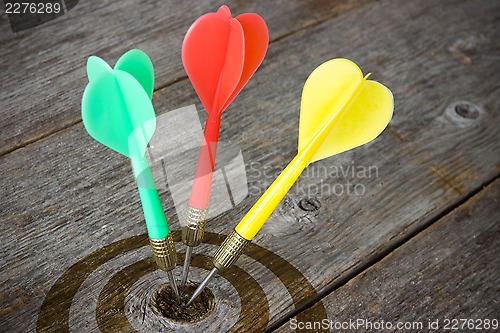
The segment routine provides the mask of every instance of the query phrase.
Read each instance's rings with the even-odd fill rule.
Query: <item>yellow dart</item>
[[[214,256],[213,268],[191,297],[188,305],[194,300],[217,272],[229,268],[240,256],[246,244],[252,240],[309,163],[323,159],[365,144],[373,140],[386,128],[393,114],[393,97],[391,91],[380,83],[367,79],[369,75],[364,76],[358,66],[350,60],[338,58],[328,61],[319,66],[310,74],[303,88],[300,115],[298,146],[298,152],[295,157],[271,185],[225,240]]]

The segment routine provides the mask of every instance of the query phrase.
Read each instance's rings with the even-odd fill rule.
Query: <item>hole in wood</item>
[[[460,116],[467,119],[475,119],[479,117],[479,111],[477,107],[475,105],[467,103],[460,103],[455,106],[455,112]]]
[[[320,201],[314,198],[306,198],[308,199],[304,199],[300,200],[299,204],[298,204],[300,208],[301,209],[305,211],[313,211],[318,210],[321,206],[321,205]]]
[[[180,303],[176,302],[174,293],[169,285],[164,285],[153,293],[150,304],[154,312],[170,320],[182,323],[192,323],[197,322],[209,316],[212,312],[215,306],[215,297],[209,288],[205,288],[201,294],[197,297],[189,307],[185,305],[199,284],[188,281],[181,299]]]

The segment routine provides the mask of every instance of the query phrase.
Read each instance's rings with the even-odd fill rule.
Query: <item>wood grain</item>
[[[414,325],[410,332],[444,331],[445,319],[473,319],[475,325],[479,325],[479,319],[499,319],[500,309],[500,259],[498,255],[500,248],[500,180],[497,180],[465,203],[374,266],[322,300],[327,309],[331,320],[338,323],[353,321],[357,319],[366,320],[372,323],[384,321],[392,323],[395,327],[398,322]],[[293,332],[289,325],[285,325],[277,332]],[[355,332],[372,332],[367,326],[360,327]],[[438,327],[432,326],[433,330],[429,329],[429,321],[436,325],[436,319]],[[474,331],[473,326],[465,327],[464,331]],[[421,330],[416,326],[423,325]]]
[[[80,110],[81,97],[87,81],[85,70],[86,59],[91,55],[97,55],[114,65],[121,54],[132,48],[142,49],[149,54],[155,66],[156,88],[160,88],[186,77],[180,58],[181,44],[185,33],[194,20],[204,13],[217,10],[224,2],[233,10],[233,16],[247,11],[260,13],[269,24],[271,40],[276,40],[331,17],[348,11],[370,1],[366,0],[330,1],[254,1],[250,2],[213,0],[209,1],[116,1],[106,0],[97,4],[90,1],[80,1],[77,6],[63,16],[32,29],[16,33],[11,33],[5,13],[0,18],[1,44],[0,59],[2,88],[0,92],[0,155],[47,136],[81,121]]]
[[[285,198],[254,242],[278,255],[299,270],[319,292],[339,279],[350,276],[360,267],[416,230],[420,230],[500,174],[498,79],[490,73],[498,72],[499,28],[496,15],[499,4],[489,1],[440,1],[404,2],[386,0],[370,4],[284,37],[272,44],[263,66],[223,116],[221,140],[233,142],[241,147],[247,168],[249,195],[240,205],[208,222],[208,231],[226,235],[295,154],[301,88],[308,74],[324,60],[341,56],[350,58],[393,91],[396,103],[395,116],[386,132],[371,144],[310,166]],[[142,234],[146,231],[128,160],[101,146],[87,135],[81,124],[77,124],[0,158],[0,171],[5,178],[0,205],[2,247],[0,289],[2,329],[12,332],[34,331],[41,304],[56,280],[72,265],[90,253],[118,240]],[[271,322],[295,308],[286,288],[302,293],[305,302],[311,296],[302,284],[293,282],[285,288],[277,277],[256,260],[243,256],[237,264],[261,285],[267,296]],[[160,113],[193,103],[196,99],[187,79],[157,90],[153,103]],[[92,281],[73,304],[92,304],[92,297],[102,289],[110,278],[97,269]],[[169,190],[161,189],[161,198],[173,229],[179,229]],[[265,328],[253,324],[265,311],[256,307],[243,330],[253,331]],[[97,331],[97,324],[93,320],[71,324],[86,331]],[[371,176],[343,171],[348,167],[375,168]],[[232,290],[221,276],[210,285],[213,290]],[[197,253],[212,256],[216,247],[207,244],[195,249]],[[207,329],[224,326],[223,317],[205,323]],[[119,267],[131,258],[125,255],[117,258]],[[363,193],[353,195],[356,185],[363,185]],[[199,269],[192,277],[198,279],[207,272]],[[136,330],[142,322],[129,317]],[[144,254],[131,259],[143,260]]]

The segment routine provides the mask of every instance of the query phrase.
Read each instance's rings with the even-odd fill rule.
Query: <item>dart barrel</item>
[[[234,264],[238,259],[242,253],[244,248],[250,241],[242,237],[234,230],[223,242],[214,256],[214,262],[213,260],[214,267],[221,271],[228,268]]]
[[[174,242],[170,232],[167,236],[161,239],[153,239],[149,238],[150,243],[155,260],[159,268],[165,271],[171,271],[176,265],[177,261],[177,257],[175,249]]]
[[[189,207],[186,213],[187,223],[182,232],[182,240],[185,245],[192,247],[198,246],[201,242],[204,234],[205,224],[207,209],[202,210]]]

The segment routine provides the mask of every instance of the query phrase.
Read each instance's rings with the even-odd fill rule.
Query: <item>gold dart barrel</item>
[[[167,272],[172,270],[176,265],[177,261],[177,257],[175,249],[174,242],[170,232],[167,236],[161,239],[153,239],[149,238],[150,243],[155,260],[159,268]]]
[[[187,222],[182,232],[182,239],[183,243],[187,246],[186,251],[183,267],[181,278],[181,292],[183,292],[187,280],[193,247],[197,246],[201,243],[204,233],[207,209],[196,209],[189,206],[186,213],[186,218]]]
[[[242,237],[234,230],[224,241],[219,248],[214,257],[213,263],[214,267],[221,271],[228,268],[235,263],[242,253],[244,248],[250,241]]]
[[[198,246],[201,242],[204,234],[205,224],[207,209],[202,210],[189,207],[186,213],[186,217],[187,223],[182,232],[182,240],[185,245],[192,247]]]

